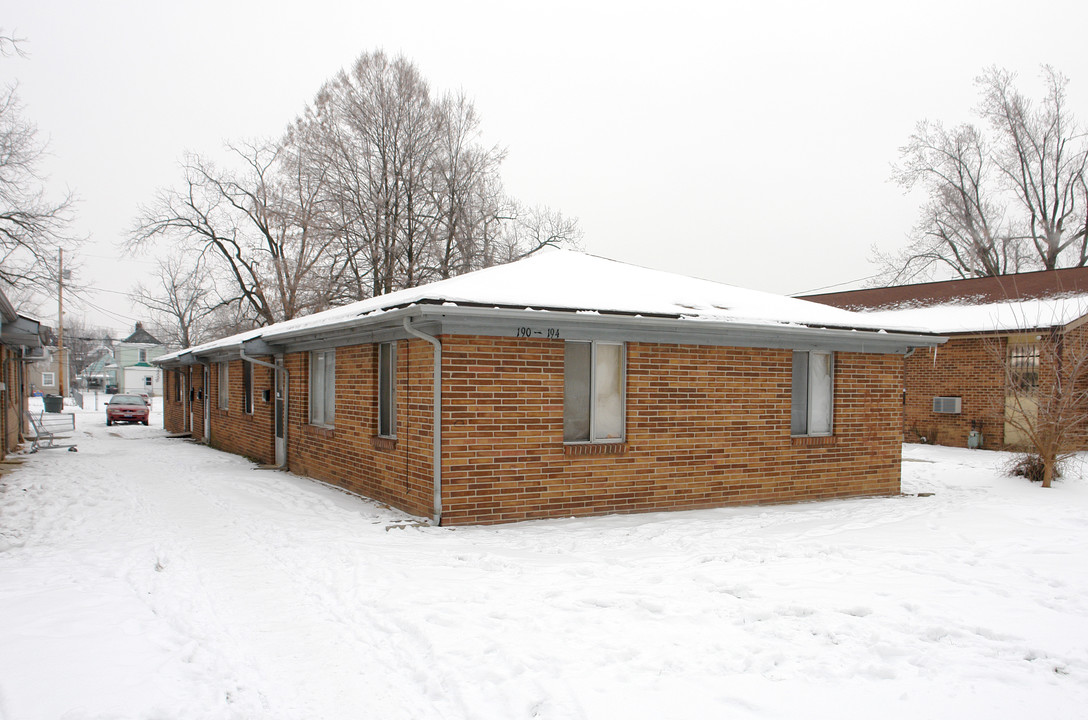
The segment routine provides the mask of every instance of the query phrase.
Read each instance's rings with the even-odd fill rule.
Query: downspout
[[[442,458],[441,447],[441,403],[442,389],[441,378],[442,356],[442,345],[436,337],[426,334],[412,327],[410,317],[404,317],[403,326],[406,332],[413,336],[428,342],[432,345],[434,350],[433,387],[433,483],[434,492],[433,505],[433,521],[436,526],[440,526],[442,518],[442,481],[441,462]]]
[[[289,373],[284,365],[279,365],[248,356],[245,352],[244,346],[240,345],[239,348],[241,359],[250,363],[270,368],[275,372],[282,372],[284,381],[283,384],[284,398],[283,437],[285,448],[289,447],[288,440],[288,429],[287,404],[289,396],[288,392],[289,388]],[[288,455],[285,451],[284,456],[284,462],[277,468],[281,470],[287,470],[288,462]],[[273,403],[276,403],[276,397],[272,397]],[[275,416],[275,408],[273,408],[273,413]]]
[[[903,357],[904,361],[912,356],[915,352],[917,348],[913,347],[908,347],[907,351]],[[902,404],[905,408],[907,401],[907,390],[905,386],[902,391]],[[906,384],[904,379],[904,385]],[[905,369],[905,363],[904,366]]]

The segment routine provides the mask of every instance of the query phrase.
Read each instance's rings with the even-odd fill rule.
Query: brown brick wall
[[[262,464],[272,464],[275,459],[272,392],[274,385],[271,369],[258,365],[253,366],[253,413],[246,413],[244,409],[243,386],[243,360],[234,360],[229,363],[229,390],[227,411],[217,408],[218,386],[218,367],[212,363],[209,393],[205,395],[212,404],[210,411],[210,445],[219,449],[242,455]],[[264,391],[268,391],[269,401],[264,400]],[[272,358],[262,357],[258,359],[270,362]],[[195,432],[193,437],[203,437]],[[194,418],[197,424],[200,418]]]
[[[202,439],[204,430],[204,403],[208,400],[204,385],[204,373],[202,365],[191,365],[178,371],[168,370],[164,372],[163,402],[164,412],[164,428],[171,432],[191,432],[194,438]],[[182,391],[180,402],[174,400],[178,393],[179,383]]]
[[[563,342],[454,336],[444,338],[444,520],[446,524],[504,522],[535,518],[690,508],[891,493],[899,492],[900,470],[902,360],[899,356],[836,354],[835,438],[799,442],[790,438],[790,351],[629,343],[627,349],[626,446],[622,454],[569,454],[580,447],[563,445]]]
[[[292,471],[311,476],[418,515],[430,516],[432,503],[431,440],[432,395],[431,388],[432,350],[426,342],[414,340],[397,342],[396,398],[397,402],[397,436],[395,440],[377,440],[377,345],[336,347],[336,400],[334,428],[309,425],[309,353],[288,354],[286,361],[291,380],[289,393],[288,457]]]
[[[790,351],[627,343],[626,444],[619,446],[563,444],[563,345],[562,341],[443,336],[443,440],[444,524],[493,523],[536,518],[677,509],[898,493],[900,472],[902,359],[895,355],[836,353],[834,438],[790,438]],[[377,345],[336,348],[336,427],[322,428],[308,424],[308,353],[288,354],[289,388],[288,453],[291,470],[317,478],[418,515],[431,515],[431,457],[432,349],[425,341],[397,342],[397,440],[376,440]],[[218,375],[213,364],[211,378],[212,446],[268,462],[273,460],[272,404],[261,401],[260,390],[272,387],[269,369],[255,368],[256,414],[242,414],[241,361],[234,361],[230,370],[230,410],[215,409]],[[168,390],[166,401],[168,430],[180,417]]]
[[[21,387],[20,361],[16,352],[7,346],[0,345],[0,382],[4,383],[6,389],[0,392],[3,406],[0,412],[0,459],[4,458],[7,452],[14,451],[19,446],[20,430],[25,421],[22,415],[25,408],[25,388]]]
[[[185,401],[179,402],[175,401],[178,385],[183,374],[187,374],[188,370],[165,370],[164,375],[164,394],[163,398],[164,414],[164,428],[168,431],[174,433],[180,433],[185,431],[187,421],[185,417],[186,407]]]
[[[1063,343],[1063,362],[1066,373],[1066,387],[1072,388],[1080,408],[1075,405],[1071,408],[1074,418],[1088,418],[1088,370],[1088,324],[1084,324],[1064,334]],[[1071,432],[1070,442],[1080,449],[1088,449],[1088,423],[1080,422],[1080,429]],[[1047,381],[1045,370],[1041,382]]]
[[[905,387],[907,391],[904,412],[904,434],[908,441],[916,442],[923,435],[929,443],[965,447],[973,421],[980,424],[986,449],[1000,449],[1004,443],[1004,370],[999,359],[1005,352],[1006,338],[995,336],[983,338],[954,338],[935,349],[919,349],[905,361]],[[962,414],[945,414],[932,412],[932,399],[938,396],[962,397]]]
[[[203,366],[196,365],[183,369],[187,389],[180,403],[174,400],[178,373],[167,371],[164,393],[164,427],[172,432],[191,431],[194,438],[203,439],[204,402],[210,403],[210,446],[248,457],[258,462],[268,464],[274,462],[272,370],[261,366],[254,366],[254,413],[244,413],[243,397],[242,360],[230,362],[228,410],[222,410],[217,407],[218,389],[218,366],[213,362],[209,374],[209,388],[203,388]],[[192,427],[188,426],[191,401]],[[266,389],[270,400],[263,400]]]

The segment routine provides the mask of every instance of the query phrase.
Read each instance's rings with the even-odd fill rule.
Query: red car
[[[149,418],[149,407],[142,397],[135,395],[116,395],[111,398],[106,407],[107,418],[105,423],[109,426],[117,422],[141,423],[148,426]]]

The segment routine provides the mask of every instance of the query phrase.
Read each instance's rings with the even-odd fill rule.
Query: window
[[[1009,379],[1014,391],[1034,392],[1038,387],[1039,361],[1039,345],[1034,343],[1013,343],[1010,339],[1008,354]]]
[[[150,376],[145,376],[144,379],[144,383],[145,387],[152,387],[153,385],[153,378]]]
[[[625,394],[625,347],[621,344],[597,342],[566,342],[564,372],[564,442],[620,442],[624,436]]]
[[[222,362],[218,364],[218,407],[223,410],[227,410],[229,403],[229,362]]]
[[[378,435],[382,437],[395,437],[396,429],[396,394],[395,390],[396,380],[396,348],[394,343],[381,343],[378,347]]]
[[[826,436],[832,434],[833,386],[833,354],[828,352],[793,352],[792,381],[791,434],[797,436]]]
[[[254,413],[253,390],[253,364],[243,360],[243,408],[245,413],[250,414]]]
[[[139,356],[138,357],[138,362],[143,363],[147,363],[147,357],[148,353],[147,349],[138,349]]]
[[[51,372],[42,372],[42,386],[51,386],[55,385],[55,373]]]
[[[173,375],[174,377],[174,402],[181,402],[181,392],[182,376],[181,371],[174,371]]]
[[[310,358],[310,384],[309,389],[310,411],[310,423],[316,425],[333,426],[335,414],[335,350],[312,352]]]

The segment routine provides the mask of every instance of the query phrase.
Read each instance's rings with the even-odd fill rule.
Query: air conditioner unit
[[[935,413],[950,414],[960,414],[962,411],[962,403],[960,397],[934,397],[932,403],[932,410]]]

